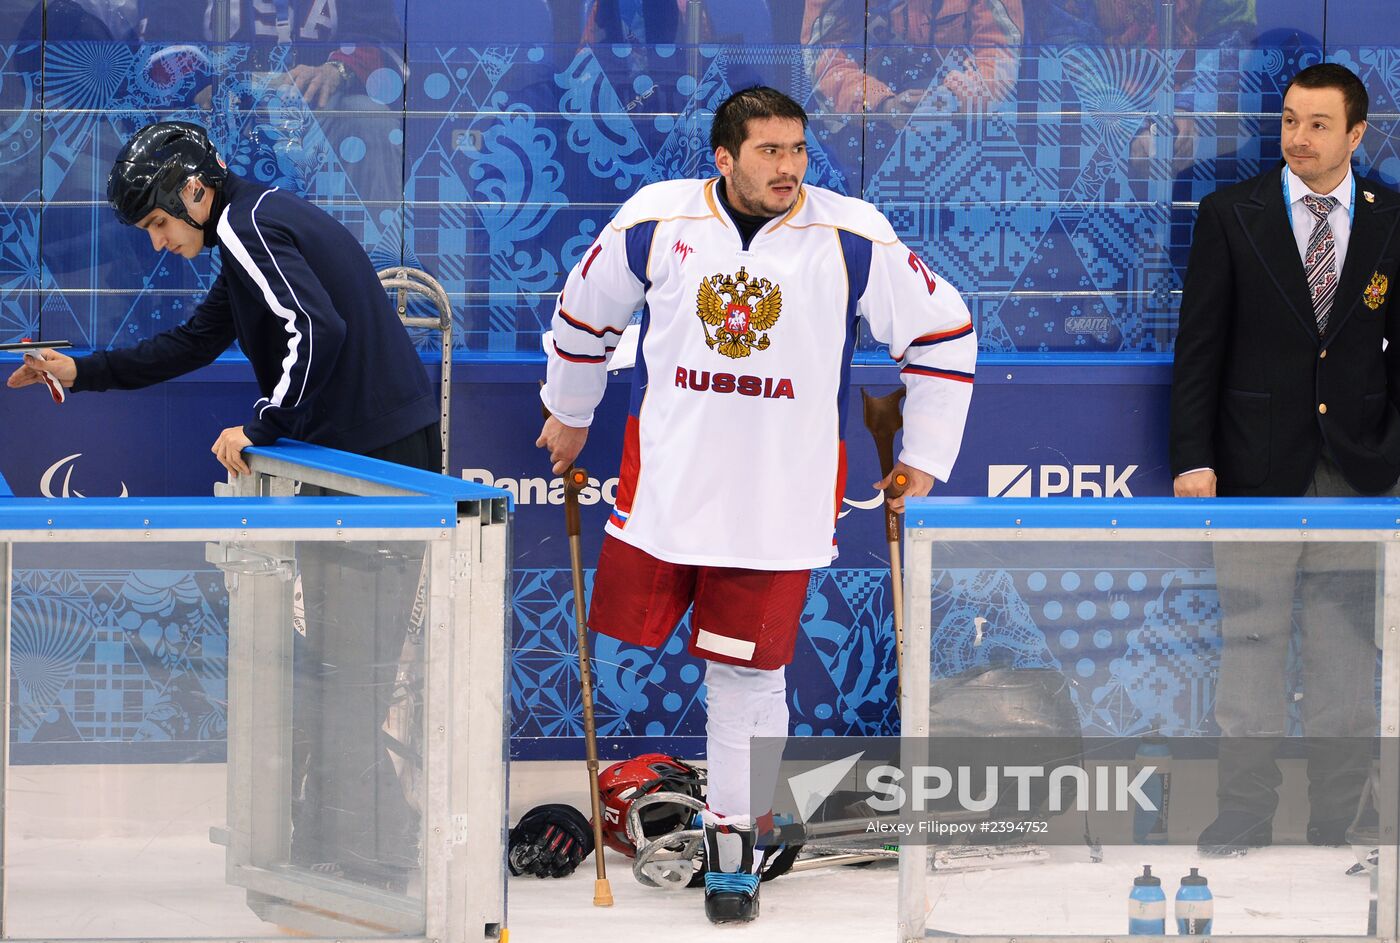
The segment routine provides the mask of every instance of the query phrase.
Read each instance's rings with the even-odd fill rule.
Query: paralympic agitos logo
[[[41,477],[39,485],[42,496],[46,497],[81,498],[87,496],[72,484],[77,461],[84,453],[74,453],[59,460],[47,468]],[[120,481],[120,498],[128,497],[128,489],[124,481]],[[56,493],[54,489],[54,482],[61,472],[62,477]]]

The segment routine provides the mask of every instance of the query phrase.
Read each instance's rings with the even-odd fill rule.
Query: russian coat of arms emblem
[[[727,357],[738,359],[749,356],[755,350],[766,350],[770,345],[768,332],[779,318],[782,304],[781,288],[766,278],[752,276],[742,267],[733,275],[716,274],[702,280],[697,295],[697,314],[702,323],[707,345]]]
[[[1363,293],[1363,302],[1372,310],[1376,310],[1384,303],[1388,289],[1388,278],[1377,271]]]

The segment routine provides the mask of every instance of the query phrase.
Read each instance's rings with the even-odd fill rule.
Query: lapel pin
[[[1375,196],[1373,192],[1369,191],[1363,191],[1363,195],[1367,203],[1375,203]]]

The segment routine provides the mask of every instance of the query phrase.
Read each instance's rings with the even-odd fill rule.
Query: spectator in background
[[[605,45],[629,50],[624,63],[618,63],[616,54],[601,53],[599,61],[612,82],[625,112],[649,113],[679,111],[685,106],[685,98],[676,93],[674,78],[686,70],[689,56],[669,56],[663,59],[657,55],[657,46],[686,45],[689,36],[709,38],[708,23],[702,7],[697,9],[698,21],[691,20],[688,0],[584,0],[580,40],[583,46]]]
[[[403,30],[394,5],[388,0],[285,0],[278,4],[246,0],[230,3],[223,0],[207,0],[203,21],[205,39],[215,42],[226,41],[252,44],[260,49],[271,43],[289,47],[287,78],[314,108],[328,107],[339,97],[361,94],[374,70],[386,67],[402,69]],[[228,23],[221,22],[222,10],[227,10]]]
[[[678,77],[688,73],[699,87],[713,60],[699,54],[698,44],[732,44],[739,46],[771,43],[772,25],[766,4],[746,0],[751,18],[739,22],[728,8],[733,1],[700,0],[584,0],[581,34],[582,45],[609,46],[609,50],[598,55],[627,113],[664,113],[684,111],[692,96],[676,88]],[[774,81],[776,77],[740,57],[726,62],[726,79],[731,88]],[[624,66],[618,68],[616,50],[628,49]]]
[[[219,74],[209,62],[212,83],[196,100],[201,107],[223,111],[221,93],[230,95],[234,111],[258,110],[257,131],[270,139],[283,176],[292,178],[301,190],[311,190],[309,178],[330,163],[343,167],[349,193],[336,192],[319,180],[317,196],[358,198],[359,202],[400,202],[404,184],[401,115],[369,94],[380,69],[404,76],[404,29],[393,0],[208,0],[195,6],[177,0],[147,0],[146,42],[247,46],[247,59],[235,60],[232,74]]]
[[[582,39],[585,44],[602,43],[661,44],[683,42],[686,36],[688,0],[660,0],[654,3],[643,0],[585,0]],[[705,17],[702,9],[700,14],[702,30]]]
[[[41,22],[45,38],[66,41],[112,41],[130,43],[138,42],[144,22],[139,0],[49,0],[33,5],[25,32],[38,39]]]
[[[1255,0],[1177,0],[1167,5],[1160,0],[1036,0],[1028,6],[1028,42],[1045,46],[1092,45],[1149,48],[1186,48],[1242,45],[1256,22]]]
[[[1249,40],[1256,24],[1255,0],[1176,0],[1170,4],[1158,0],[1038,0],[1028,6],[1027,43],[1038,48],[1076,46],[1187,50],[1187,56],[1176,67],[1179,75],[1189,75],[1194,67],[1193,50],[1204,48],[1239,47]],[[1135,159],[1153,158],[1158,125],[1170,138],[1170,148],[1163,141],[1163,155],[1184,163],[1193,157],[1197,130],[1190,99],[1175,94],[1176,88],[1146,89],[1129,84],[1123,89],[1147,109],[1168,112],[1134,136],[1129,153]],[[1154,108],[1159,92],[1166,95],[1160,108]]]
[[[943,72],[940,80],[962,110],[974,110],[1007,99],[1013,95],[1025,23],[1021,0],[873,0],[868,5],[860,0],[807,0],[800,39],[810,50],[814,86],[829,111],[844,114],[911,112],[922,101],[936,77],[939,59],[929,57],[927,48],[970,47],[964,62]]]

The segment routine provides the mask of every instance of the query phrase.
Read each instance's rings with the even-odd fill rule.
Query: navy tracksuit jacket
[[[320,209],[292,194],[229,175],[224,183],[216,230],[222,268],[206,299],[185,323],[126,349],[98,352],[78,360],[74,391],[141,388],[207,366],[236,339],[252,365],[261,395],[243,429],[254,445],[267,445],[282,436],[362,454],[399,440],[439,420],[439,399],[363,248],[349,231]]]

